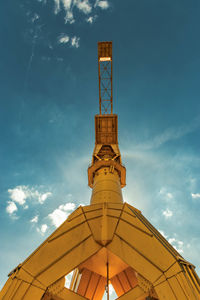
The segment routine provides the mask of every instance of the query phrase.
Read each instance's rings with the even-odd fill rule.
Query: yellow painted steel
[[[117,130],[117,115],[96,115],[95,120],[96,135],[95,147],[91,166],[88,169],[88,183],[92,190],[90,205],[77,208],[58,229],[51,235],[21,264],[9,274],[9,278],[0,293],[0,299],[5,300],[81,300],[86,299],[101,300],[105,290],[105,286],[109,281],[114,287],[119,299],[124,300],[143,300],[147,299],[172,300],[200,300],[200,281],[192,264],[188,263],[148,221],[139,210],[128,204],[123,202],[121,189],[126,183],[126,168],[122,165],[120,152],[118,147]],[[65,288],[65,276],[74,270],[70,288]]]

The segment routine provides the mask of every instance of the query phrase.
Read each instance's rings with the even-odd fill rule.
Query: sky
[[[196,266],[196,271],[200,275],[200,135],[200,41],[199,37],[200,23],[200,2],[196,0],[101,0],[6,0],[1,2],[0,19],[0,169],[0,234],[1,238],[0,257],[0,289],[4,284],[8,273],[21,262],[66,219],[69,214],[80,205],[88,205],[90,201],[91,191],[87,184],[87,168],[91,161],[94,144],[94,115],[98,113],[98,76],[97,41],[113,41],[113,108],[119,119],[119,145],[123,162],[127,170],[127,185],[123,190],[124,200],[142,211],[145,217],[153,224],[184,257]]]

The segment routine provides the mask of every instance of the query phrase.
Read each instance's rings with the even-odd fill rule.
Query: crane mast
[[[99,111],[100,115],[103,114],[112,114],[113,112],[113,100],[112,79],[112,42],[99,42],[98,45],[98,62],[99,84]]]
[[[96,192],[97,182],[100,177],[98,176],[101,172],[106,170],[107,174],[115,174],[115,178],[118,189],[119,202],[123,202],[120,189],[126,185],[126,170],[121,161],[121,156],[118,145],[118,119],[116,114],[113,114],[113,105],[112,82],[112,42],[98,42],[98,59],[99,81],[99,113],[95,117],[95,145],[91,165],[88,169],[88,185],[93,189],[91,203],[99,202],[99,199],[96,199]],[[105,186],[101,185],[98,188],[102,190],[102,195],[99,193],[97,194],[102,196],[102,201],[106,199],[109,201],[107,197],[103,197]],[[114,189],[106,185],[106,189],[110,191],[110,190]]]

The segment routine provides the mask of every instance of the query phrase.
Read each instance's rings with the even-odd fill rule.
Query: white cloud
[[[184,243],[182,241],[178,240],[175,238],[169,238],[168,241],[181,255],[184,251],[183,250]]]
[[[165,231],[160,230],[159,228],[158,230],[164,238],[167,238],[167,235],[163,232]]]
[[[164,187],[162,187],[159,192],[159,196],[160,194],[164,200],[168,201],[173,199],[173,194],[167,191],[168,190]]]
[[[66,219],[70,212],[71,211],[75,209],[75,204],[73,203],[66,203],[61,205],[50,214],[48,215],[51,220],[52,224],[56,227],[59,227]]]
[[[33,23],[39,19],[41,17],[36,13],[35,13],[31,20],[32,22]]]
[[[84,1],[79,0],[75,0],[74,3],[78,9],[82,11],[83,13],[88,14],[92,11],[92,7],[89,2],[88,0],[82,0]]]
[[[35,198],[40,204],[44,204],[44,203],[48,197],[49,197],[53,194],[50,192],[42,193],[37,190],[38,189],[32,188],[27,187],[29,186],[25,186],[21,185],[23,186],[18,186],[12,189],[8,189],[8,192],[11,200],[18,204],[22,206],[23,205],[24,209],[28,209],[28,205],[26,204],[26,200]]]
[[[10,194],[10,197],[12,200],[20,205],[24,205],[28,196],[28,194],[27,187],[25,186],[17,186],[16,188],[12,189],[8,189],[8,193]]]
[[[97,6],[101,8],[102,9],[108,9],[109,5],[108,1],[104,0],[101,1],[97,0],[95,4],[95,6]]]
[[[80,38],[75,36],[72,38],[71,39],[71,43],[72,47],[79,48],[80,44]]]
[[[73,23],[75,22],[73,14],[73,12],[69,10],[70,11],[66,11],[65,22],[66,23],[74,24]]]
[[[37,230],[40,234],[45,235],[43,234],[47,231],[48,227],[47,224],[42,224],[41,227],[38,227]]]
[[[39,192],[38,196],[38,200],[40,204],[43,204],[45,202],[48,197],[52,196],[52,193],[50,192],[45,192],[47,193],[41,194]]]
[[[65,9],[65,10],[69,10],[70,9],[72,4],[72,0],[61,0]]]
[[[166,210],[161,213],[166,217],[164,218],[171,218],[173,216],[173,212],[167,208]]]
[[[41,232],[44,233],[45,233],[48,228],[47,224],[43,224],[41,227]]]
[[[30,222],[33,223],[37,223],[39,218],[38,219],[38,215],[37,215],[31,219]]]
[[[195,199],[200,198],[200,193],[192,193],[191,195],[193,199]]]
[[[74,21],[73,13],[71,8],[72,4],[72,0],[62,0],[63,5],[66,12],[65,21],[66,23],[70,23],[70,24],[74,23],[75,19]]]
[[[13,201],[8,201],[7,204],[8,202],[8,206],[6,208],[7,214],[8,212],[11,216],[15,211],[19,210],[18,209],[16,205]]]
[[[57,14],[63,9],[65,13],[65,18],[64,16],[65,23],[73,24],[75,21],[74,13],[74,9],[76,8],[82,13],[87,15],[92,13],[95,9],[102,8],[100,9],[105,10],[109,8],[109,2],[106,0],[96,0],[95,4],[92,4],[90,0],[54,0],[54,6],[55,4],[54,13]],[[86,19],[88,23],[92,24],[96,18],[96,16],[91,16]]]
[[[59,38],[58,39],[58,43],[60,43],[64,44],[68,43],[70,39],[68,35],[64,34],[61,34]]]
[[[86,23],[87,22],[91,24],[96,20],[97,16],[98,15],[93,15],[95,16],[91,16],[86,19]]]
[[[60,10],[60,0],[54,0],[55,2],[55,10],[54,11],[56,15]]]
[[[166,194],[167,198],[172,199],[173,197],[174,196],[170,193],[168,193]]]

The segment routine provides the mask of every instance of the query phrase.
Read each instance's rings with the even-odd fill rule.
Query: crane
[[[112,80],[112,42],[99,42],[98,47],[99,91],[99,113],[95,117],[95,144],[91,164],[88,169],[88,184],[92,191],[90,204],[85,206],[79,206],[24,262],[20,264],[10,273],[7,281],[0,293],[0,299],[5,300],[101,300],[105,292],[109,300],[109,283],[113,286],[119,300],[200,300],[200,280],[193,265],[184,259],[177,251],[151,224],[137,208],[123,201],[122,189],[126,184],[126,169],[122,163],[118,143],[118,122],[117,115],[113,113]],[[70,287],[65,287],[65,276],[73,272]]]

